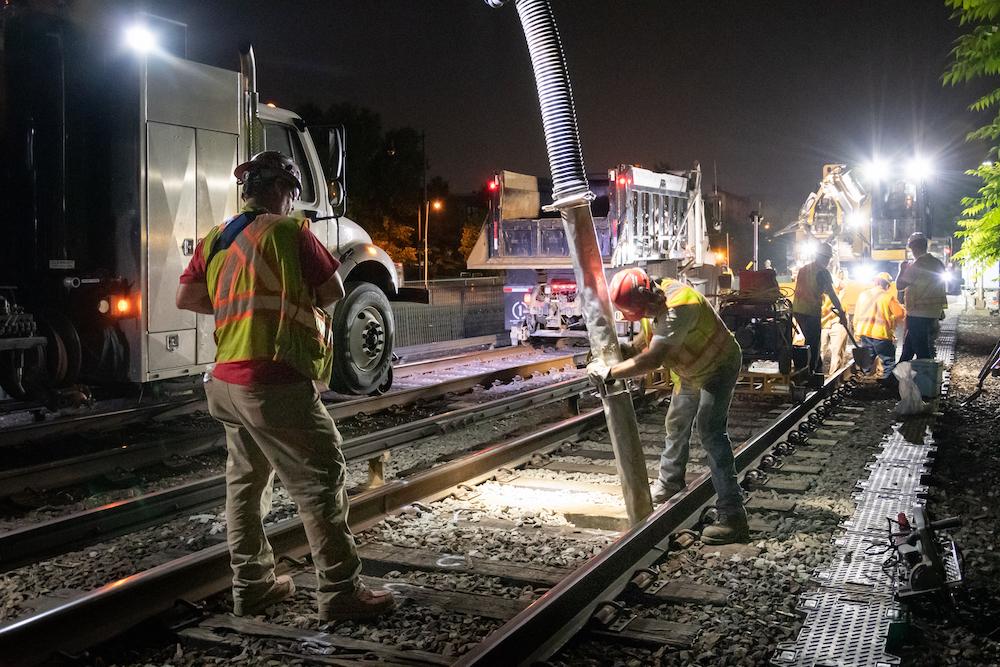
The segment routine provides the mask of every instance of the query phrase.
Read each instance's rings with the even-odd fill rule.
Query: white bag
[[[905,415],[918,414],[929,410],[930,404],[924,402],[919,388],[914,380],[916,373],[910,362],[901,362],[895,366],[893,373],[898,381],[901,400],[897,404],[894,410],[897,415]]]

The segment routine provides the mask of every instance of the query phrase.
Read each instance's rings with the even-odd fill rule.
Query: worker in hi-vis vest
[[[240,214],[211,229],[199,245],[181,278],[176,300],[178,308],[215,315],[216,365],[206,377],[205,389],[210,413],[224,425],[227,438],[226,497],[227,534],[233,573],[234,614],[253,615],[293,594],[295,587],[290,576],[275,577],[274,556],[262,524],[269,509],[274,471],[298,507],[317,571],[319,616],[322,621],[369,618],[390,611],[396,605],[391,592],[369,590],[360,580],[361,563],[347,520],[346,465],[341,449],[342,438],[319,395],[317,384],[328,384],[332,367],[330,320],[323,309],[344,296],[344,286],[337,272],[339,264],[307,226],[309,221],[288,217],[302,187],[299,169],[291,159],[275,151],[264,151],[234,171],[246,203]]]
[[[814,383],[822,383],[823,362],[821,353],[822,325],[821,321],[823,296],[828,296],[838,317],[845,328],[849,325],[833,285],[832,277],[828,269],[829,264],[833,256],[833,249],[828,243],[819,243],[816,252],[814,260],[799,269],[796,276],[793,299],[793,314],[809,350],[810,359],[809,366]]]
[[[638,354],[611,367],[598,359],[588,366],[588,374],[596,384],[607,384],[620,379],[644,375],[657,369],[668,369],[674,377],[674,388],[665,421],[666,436],[657,479],[650,490],[654,503],[664,502],[687,486],[685,478],[692,428],[696,423],[702,445],[706,452],[717,497],[718,521],[702,530],[702,541],[710,545],[749,541],[749,531],[742,493],[737,480],[731,441],[728,434],[728,412],[742,362],[741,348],[718,315],[701,294],[678,280],[666,279],[653,282],[643,269],[629,268],[616,273],[609,286],[610,299],[627,320],[638,321],[647,318],[653,320],[652,335],[647,348]]]
[[[890,289],[893,281],[889,273],[881,272],[874,279],[874,285],[859,295],[854,316],[854,335],[860,345],[869,349],[874,357],[878,357],[882,364],[881,379],[888,380],[896,363],[895,330],[897,324],[905,318],[906,312]]]

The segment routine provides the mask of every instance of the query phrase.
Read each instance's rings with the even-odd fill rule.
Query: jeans
[[[263,519],[270,510],[270,492],[275,470],[296,504],[309,542],[318,578],[317,597],[321,607],[340,594],[356,591],[361,567],[353,536],[347,524],[348,507],[345,460],[340,448],[342,438],[312,382],[253,386],[244,386],[213,379],[205,384],[210,413],[225,426],[228,455],[226,470],[226,503],[227,531],[233,574],[233,597],[251,603],[267,593],[275,580],[273,551],[264,532]]]
[[[906,332],[901,350],[900,361],[908,361],[914,358],[921,359],[934,359],[936,355],[935,343],[938,327],[938,320],[934,318],[910,316],[906,316]]]
[[[686,469],[689,457],[689,442],[693,426],[696,422],[701,442],[707,454],[714,488],[718,497],[717,506],[720,513],[742,512],[743,498],[737,479],[731,441],[727,432],[729,408],[741,365],[741,354],[736,354],[723,362],[719,370],[700,387],[684,386],[684,382],[676,382],[665,420],[666,432],[665,447],[660,460],[659,480],[666,486],[684,486]]]
[[[872,338],[867,336],[861,336],[859,340],[860,345],[868,349],[882,361],[883,371],[881,377],[884,379],[890,377],[893,369],[896,364],[895,355],[896,350],[893,341]]]
[[[810,360],[809,367],[812,373],[822,373],[823,369],[823,364],[821,352],[822,329],[820,316],[809,315],[800,313],[794,313],[795,319],[803,335],[805,343],[809,348]]]

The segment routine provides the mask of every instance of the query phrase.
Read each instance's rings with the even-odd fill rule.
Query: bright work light
[[[157,46],[157,39],[155,34],[144,25],[140,24],[134,24],[125,29],[125,43],[131,49],[141,54],[148,54],[155,50]]]
[[[931,175],[932,168],[929,161],[924,158],[919,157],[915,157],[907,163],[905,173],[907,179],[911,181],[918,182],[925,180]]]

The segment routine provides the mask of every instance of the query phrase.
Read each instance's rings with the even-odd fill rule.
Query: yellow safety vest
[[[905,311],[894,295],[880,287],[876,286],[864,291],[859,297],[854,317],[854,333],[856,337],[865,336],[875,339],[891,341],[895,339],[894,333],[897,321],[905,315]]]
[[[324,383],[330,380],[333,359],[331,321],[325,310],[315,307],[312,291],[304,282],[300,264],[300,235],[309,222],[271,214],[259,214],[235,239],[228,248],[217,252],[208,260],[207,283],[215,314],[216,361],[220,363],[253,360],[268,360],[286,364],[308,378]],[[219,225],[210,230],[202,244],[207,254],[225,226]]]
[[[796,276],[793,300],[793,312],[808,315],[821,316],[822,304],[822,294],[818,283],[817,276],[822,267],[818,266],[814,261],[801,267]]]
[[[840,319],[834,311],[832,302],[828,296],[824,293],[822,302],[821,319],[821,328],[829,328]]]
[[[734,354],[740,354],[740,349],[735,339],[716,312],[699,292],[681,282],[668,278],[661,281],[659,286],[666,296],[666,305],[670,308],[693,305],[698,307],[697,320],[681,344],[669,347],[668,356],[662,367],[668,368],[683,380],[692,381],[696,384],[710,375]]]

